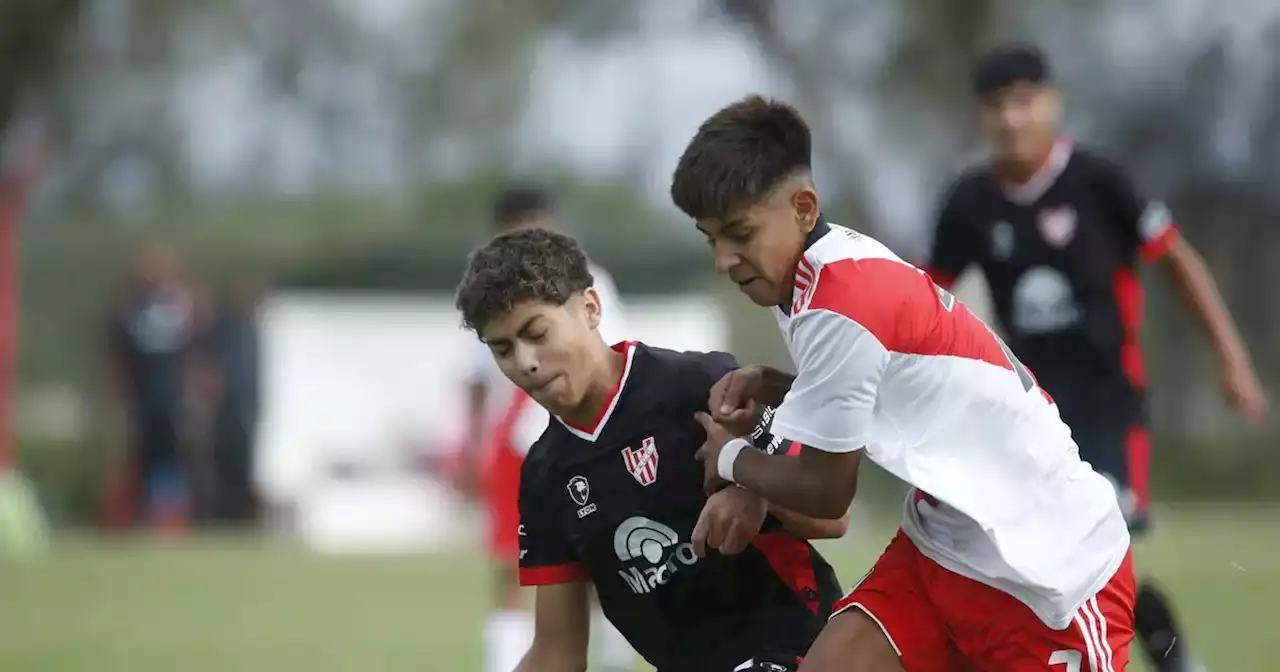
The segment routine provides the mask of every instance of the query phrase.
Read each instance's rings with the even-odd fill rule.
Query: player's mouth
[[[560,373],[543,381],[534,384],[525,389],[531,396],[535,396],[547,393],[561,377]]]

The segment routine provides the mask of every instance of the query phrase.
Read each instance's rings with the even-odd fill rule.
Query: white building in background
[[[275,511],[288,511],[288,528],[317,550],[351,552],[446,550],[470,542],[483,524],[446,486],[412,466],[421,452],[444,447],[460,438],[466,421],[462,382],[471,334],[460,328],[458,315],[448,295],[327,294],[282,292],[270,298],[263,320],[264,408],[256,474],[261,491]],[[714,298],[698,294],[624,297],[631,334],[647,343],[675,349],[725,350],[730,342],[726,320]],[[338,478],[338,464],[352,476]]]

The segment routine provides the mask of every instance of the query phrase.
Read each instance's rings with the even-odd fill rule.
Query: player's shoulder
[[[874,238],[837,225],[831,225],[832,231],[808,251],[797,273],[797,304],[793,305],[791,326],[796,329],[803,322],[828,324],[832,315],[842,316],[872,331],[883,341],[906,314],[918,307],[928,306],[935,300],[932,282],[918,268],[903,260]],[[831,330],[823,327],[809,330],[821,338]],[[844,324],[843,320],[835,319],[833,327]],[[811,274],[812,283],[805,279]]]
[[[878,286],[888,282],[892,283],[919,274],[919,269],[902,259],[879,240],[849,228],[834,224],[826,224],[831,230],[805,252],[797,272],[797,283],[804,285],[811,276],[815,288],[834,285],[849,289],[852,284],[866,289],[867,283]]]
[[[1121,164],[1108,154],[1090,145],[1075,143],[1072,147],[1070,160],[1068,164],[1068,170],[1083,172],[1094,175],[1102,175],[1106,177],[1118,177],[1123,175],[1125,171]]]
[[[969,207],[974,203],[974,199],[982,199],[985,194],[989,193],[992,182],[992,170],[989,158],[971,160],[963,165],[953,176],[942,192],[942,202],[944,207],[957,208]]]
[[[705,388],[727,373],[739,367],[735,358],[729,353],[718,351],[682,351],[636,343],[638,365],[645,367],[647,376],[661,386]],[[698,393],[705,393],[706,389],[700,389]]]
[[[564,429],[560,422],[553,418],[536,441],[530,447],[521,464],[521,479],[522,487],[537,486],[550,477],[560,456],[574,453],[572,443],[577,439]]]

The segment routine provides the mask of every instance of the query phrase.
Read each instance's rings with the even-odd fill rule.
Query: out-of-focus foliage
[[[269,275],[291,285],[450,289],[468,248],[487,235],[488,197],[509,174],[541,176],[560,193],[562,219],[615,274],[625,292],[710,284],[710,265],[695,233],[664,203],[654,201],[669,173],[642,170],[646,141],[620,142],[610,170],[583,169],[564,157],[528,152],[534,112],[553,46],[608,55],[610,48],[647,38],[697,56],[703,41],[734,45],[766,66],[758,88],[786,93],[812,122],[827,215],[879,235],[908,258],[920,258],[936,193],[982,147],[974,125],[968,75],[974,57],[999,39],[1038,40],[1052,54],[1068,103],[1068,126],[1130,167],[1142,185],[1171,202],[1189,238],[1205,253],[1268,381],[1280,389],[1280,295],[1266,290],[1280,282],[1280,200],[1270,182],[1280,168],[1280,7],[1204,0],[1044,3],[1009,0],[814,0],[799,4],[765,0],[709,0],[696,8],[655,0],[402,1],[320,0],[4,0],[0,7],[0,121],[31,114],[48,120],[57,159],[24,232],[22,375],[26,386],[65,386],[96,395],[106,297],[138,240],[155,235],[171,241],[197,273],[215,287],[241,272]],[[1215,447],[1222,473],[1243,476],[1259,450],[1216,399],[1215,367],[1203,339],[1157,272],[1151,274],[1148,330],[1157,432],[1240,444],[1234,452]],[[735,348],[744,359],[784,359],[769,313],[750,308],[718,282],[733,311]],[[643,139],[660,116],[640,89],[633,123]],[[599,138],[579,114],[563,134],[589,144]],[[694,60],[664,77],[717,77]],[[567,109],[593,101],[565,94]],[[567,68],[562,78],[580,77],[585,68]],[[622,82],[624,93],[653,84]],[[684,102],[654,95],[667,106]]]

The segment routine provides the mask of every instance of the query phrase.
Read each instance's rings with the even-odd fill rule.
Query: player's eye
[[[526,333],[526,340],[535,343],[540,343],[545,339],[547,334],[545,330],[539,331],[531,331]]]
[[[749,230],[738,230],[728,234],[725,234],[725,238],[736,244],[746,244],[752,239],[753,232]]]

